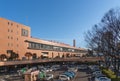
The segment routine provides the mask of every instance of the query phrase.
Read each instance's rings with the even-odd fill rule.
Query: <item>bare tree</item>
[[[118,8],[116,9],[111,9],[105,14],[101,20],[101,22],[93,27],[92,30],[93,31],[88,31],[86,34],[86,35],[85,39],[88,44],[88,47],[97,52],[98,54],[101,53],[104,55],[106,64],[107,66],[108,67],[112,65],[113,65],[116,73],[117,73],[118,69],[119,71],[120,59],[120,9]]]

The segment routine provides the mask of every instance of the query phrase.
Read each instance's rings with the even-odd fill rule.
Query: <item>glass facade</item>
[[[28,44],[28,49],[41,50],[46,50],[51,51],[49,50],[54,51],[68,52],[81,52],[81,50],[70,48],[57,46],[44,44],[40,43],[30,42],[28,42],[29,46]]]

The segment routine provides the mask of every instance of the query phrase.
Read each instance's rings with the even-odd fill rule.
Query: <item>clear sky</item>
[[[76,43],[78,47],[85,47],[86,44],[84,40],[84,32],[85,32],[90,29],[93,25],[98,23],[106,12],[111,8],[120,7],[120,0],[0,0],[0,17],[1,17],[18,22],[22,24],[30,26],[32,31],[32,36],[35,37],[48,40],[54,40],[66,43],[72,45],[73,38],[74,39],[76,39]]]

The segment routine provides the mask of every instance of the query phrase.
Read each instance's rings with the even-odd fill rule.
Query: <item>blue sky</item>
[[[76,39],[76,45],[79,47],[85,47],[86,45],[85,41],[84,40],[84,34],[87,30],[91,29],[93,25],[99,23],[99,22],[103,16],[109,9],[113,8],[120,7],[120,0],[0,0],[0,17],[6,18],[7,19],[12,20],[16,22],[30,26],[32,31],[31,35],[34,37],[35,37],[48,40],[54,40],[66,43],[72,45],[73,38],[74,39]]]

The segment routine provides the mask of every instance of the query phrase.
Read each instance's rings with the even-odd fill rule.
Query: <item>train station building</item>
[[[32,37],[31,35],[31,31],[30,27],[16,22],[14,22],[10,20],[8,20],[4,18],[0,18],[0,60],[4,60],[9,58],[10,59],[16,59],[14,60],[18,59],[22,60],[23,59],[31,59],[47,57],[48,58],[57,58],[66,57],[81,56],[87,53],[87,50],[82,48],[77,48],[75,45],[75,40],[73,40],[73,46],[71,46],[67,44],[63,43],[50,40],[45,40],[37,38]]]

